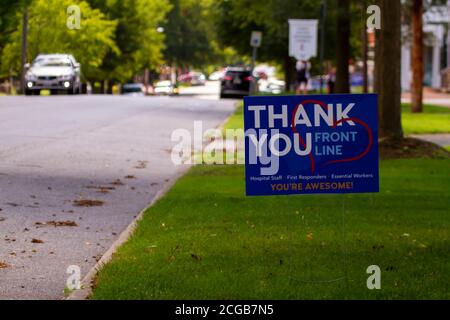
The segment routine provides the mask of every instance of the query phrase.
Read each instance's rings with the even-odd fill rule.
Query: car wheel
[[[25,95],[28,96],[32,95],[33,94],[32,90],[25,89],[24,92]]]

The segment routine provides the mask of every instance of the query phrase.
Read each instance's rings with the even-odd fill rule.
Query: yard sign
[[[259,96],[245,97],[244,105],[246,165],[246,194],[250,196],[268,195],[332,193],[366,193],[379,191],[377,94],[362,94],[360,95],[319,95],[297,96],[273,96],[267,97]]]

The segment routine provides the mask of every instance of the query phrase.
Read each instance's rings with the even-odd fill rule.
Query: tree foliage
[[[40,53],[71,53],[82,63],[85,76],[89,77],[95,73],[97,69],[102,63],[103,59],[109,50],[118,51],[114,41],[114,33],[116,26],[116,22],[107,20],[101,11],[92,9],[86,1],[62,0],[35,0],[29,7],[29,22],[28,43],[27,60],[31,61]],[[17,73],[20,69],[21,39],[22,27],[20,23],[19,26],[9,39],[9,43],[5,47],[2,56],[2,70],[11,69]],[[81,30],[67,28],[67,7],[75,4],[81,8]]]
[[[3,0],[0,6],[0,58],[4,48],[7,44],[10,38],[13,33],[17,28],[17,26],[20,22],[18,12],[23,9],[23,6],[26,2],[22,0]],[[0,78],[8,75],[9,71],[10,70],[4,71],[0,71]]]
[[[128,81],[136,74],[147,68],[153,68],[162,63],[163,59],[162,51],[164,47],[164,34],[158,32],[157,29],[164,21],[166,14],[170,9],[170,5],[167,0],[110,0],[106,1],[100,0],[89,0],[93,6],[102,10],[108,18],[117,21],[116,37],[116,44],[120,51],[109,50],[107,57],[101,67],[101,73],[99,73],[99,79],[104,78],[120,82]]]
[[[210,0],[170,0],[172,7],[167,16],[166,22],[164,25],[164,32],[166,36],[166,48],[164,53],[167,63],[171,65],[202,67],[214,61],[217,55],[218,50],[215,37],[214,23],[211,17],[211,7],[213,2]]]
[[[252,52],[249,43],[251,30],[258,30],[263,32],[263,43],[257,52],[261,61],[272,61],[283,62],[285,73],[285,77],[288,82],[293,80],[293,70],[295,63],[288,55],[289,37],[288,19],[320,19],[323,0],[297,1],[283,0],[253,1],[249,0],[218,0],[215,6],[218,34],[221,44],[234,47],[241,55],[248,55]],[[336,61],[336,50],[339,50],[336,34],[338,10],[336,1],[328,1],[327,15],[325,29],[325,60]],[[361,26],[360,21],[365,21],[365,8],[352,2],[350,16],[352,29],[350,36],[350,58],[360,58],[362,54],[361,44],[362,38],[360,30]],[[312,61],[313,73],[319,73],[319,60],[317,56]],[[318,32],[322,32],[321,25]],[[369,2],[364,0],[360,2]]]

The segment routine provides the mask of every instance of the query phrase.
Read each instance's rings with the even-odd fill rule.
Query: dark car
[[[145,88],[144,84],[140,83],[128,83],[124,85],[122,89],[122,95],[135,96],[145,96]]]
[[[239,96],[239,97],[246,96],[250,95],[251,84],[254,80],[251,74],[251,72],[248,68],[234,67],[229,67],[226,71],[224,76],[221,81],[221,87],[220,96],[221,98]]]

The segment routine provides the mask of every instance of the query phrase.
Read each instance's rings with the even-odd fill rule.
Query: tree
[[[13,0],[3,0],[0,9],[0,58],[2,55],[3,49],[7,44],[11,35],[17,28],[20,23],[20,18],[18,12],[22,11],[26,1],[20,0],[21,1]],[[3,72],[0,71],[0,79],[9,75],[9,70],[2,70]]]
[[[375,88],[379,95],[379,134],[381,138],[403,138],[403,133],[401,123],[401,79],[400,75],[401,63],[401,0],[377,0],[377,4],[381,10],[381,29],[377,31],[377,37],[375,63],[376,69]]]
[[[241,55],[251,55],[251,48],[249,43],[252,30],[258,30],[263,32],[263,43],[258,52],[259,59],[263,61],[272,61],[281,62],[283,66],[287,89],[295,81],[295,60],[288,55],[289,32],[288,25],[288,19],[316,19],[320,17],[322,0],[298,1],[287,0],[267,1],[235,0],[231,1],[223,0],[217,0],[215,7],[215,20],[217,24],[218,37],[222,45],[234,47]],[[335,36],[331,37],[327,36],[326,57],[331,57],[335,55],[333,51]],[[334,27],[331,23],[327,23],[327,34],[334,34]],[[317,67],[317,64],[313,63],[313,67]],[[329,4],[332,8],[333,3]]]
[[[114,41],[114,33],[116,22],[107,20],[101,11],[92,9],[86,1],[61,0],[35,0],[29,7],[29,24],[28,41],[27,60],[31,62],[39,53],[71,53],[82,63],[84,75],[88,78],[96,73],[108,50],[118,51]],[[3,50],[1,68],[5,71],[11,68],[16,74],[20,69],[20,55],[22,27],[21,24],[11,35],[9,42]],[[67,27],[67,7],[75,4],[80,7],[82,15],[81,30],[72,30]]]
[[[187,67],[191,66],[198,67],[202,67],[215,60],[217,53],[214,44],[215,40],[214,23],[210,15],[210,11],[212,4],[210,0],[170,0],[172,8],[168,14],[164,25],[165,41],[165,46],[164,55],[166,62],[170,65],[175,65],[183,67]]]
[[[423,106],[422,107],[423,89],[424,67],[424,62],[423,27],[423,15],[424,9],[423,4],[423,0],[413,0],[411,6],[412,28],[412,80],[411,93],[412,99],[411,112],[422,112]]]
[[[350,93],[349,65],[350,55],[350,0],[337,0],[337,25],[336,32],[337,30],[336,63],[337,67],[336,72],[336,88],[335,86],[336,93]]]
[[[118,82],[122,83],[132,80],[133,76],[144,71],[147,68],[154,68],[163,62],[164,34],[157,31],[158,27],[163,23],[167,13],[170,9],[170,5],[167,0],[130,0],[126,1],[118,0],[111,0],[107,1],[99,0],[89,0],[92,6],[103,11],[109,19],[117,21],[117,27],[115,35],[116,43],[119,50],[109,50],[106,58],[101,66],[101,71],[98,75],[97,80],[108,80],[110,91],[113,82]]]
[[[258,30],[263,32],[263,42],[258,51],[258,55],[261,61],[275,62],[283,65],[284,74],[286,82],[286,88],[289,89],[295,80],[295,60],[288,55],[289,35],[288,19],[320,19],[323,0],[298,1],[286,0],[255,1],[247,0],[217,0],[215,7],[218,37],[221,44],[235,48],[242,55],[250,55],[251,51],[249,41],[252,30]],[[345,7],[343,16],[348,20],[340,25],[346,29],[347,36],[339,35],[339,40],[348,44],[348,50],[341,51],[339,58],[340,74],[345,76],[345,69],[348,69],[349,58],[357,58],[361,56],[361,40],[360,31],[351,33],[350,28],[353,24],[348,21],[360,21],[365,14],[359,6],[355,5],[349,0],[342,0]],[[336,60],[336,48],[341,46],[337,45],[338,37],[336,33],[336,28],[338,16],[338,1],[328,1],[328,5],[325,30],[325,60]],[[312,59],[312,73],[318,73],[320,69],[318,57]],[[347,80],[340,80],[341,83],[347,83]],[[349,13],[346,11],[351,3]]]

